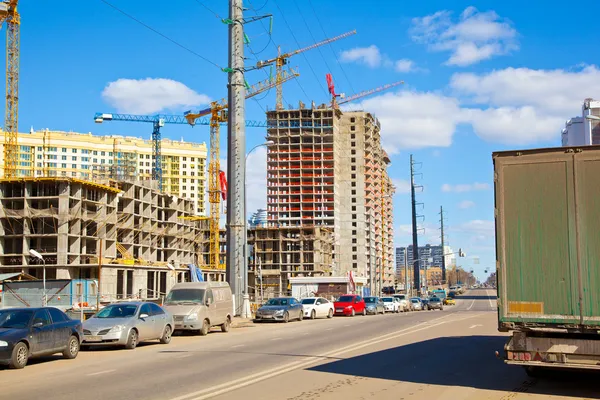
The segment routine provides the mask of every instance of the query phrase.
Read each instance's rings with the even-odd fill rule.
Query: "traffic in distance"
[[[75,359],[80,351],[102,346],[120,347],[130,350],[135,349],[140,342],[157,341],[168,346],[174,333],[189,332],[202,336],[207,335],[212,327],[218,327],[223,332],[228,332],[232,323],[233,303],[231,290],[227,282],[189,282],[176,284],[167,295],[162,305],[151,302],[116,302],[105,306],[95,314],[84,321],[74,320],[56,307],[23,308],[0,309],[0,363],[12,369],[24,368],[30,358],[61,353],[65,359]],[[437,288],[427,297],[408,297],[404,294],[395,294],[383,297],[371,296],[364,297],[354,294],[345,294],[332,301],[323,297],[307,297],[300,299],[292,297],[279,297],[268,299],[255,313],[254,323],[270,321],[286,323],[295,320],[341,317],[348,317],[420,311],[444,310],[444,306],[455,305],[454,297],[463,292],[463,287],[454,287],[452,291]]]

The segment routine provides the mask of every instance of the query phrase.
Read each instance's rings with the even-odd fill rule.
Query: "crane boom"
[[[276,109],[280,111],[283,107],[282,83],[284,82],[282,72],[283,66],[287,64],[290,57],[304,52],[349,36],[356,34],[356,30],[353,30],[335,37],[329,38],[306,47],[282,54],[279,46],[278,49],[278,56],[264,61],[259,61],[256,65],[257,68],[261,68],[265,66],[275,64],[276,68]]]
[[[17,10],[17,6],[18,0],[0,2],[0,24],[6,21],[7,40],[6,45],[7,58],[6,75],[6,95],[5,124],[4,129],[5,133],[4,154],[4,178],[10,178],[15,177],[17,172],[18,158],[18,98],[20,31],[20,16]]]
[[[339,105],[347,103],[373,94],[376,93],[387,90],[393,87],[400,85],[404,83],[404,81],[399,81],[393,83],[384,85],[370,90],[364,91],[348,97],[344,99],[344,100],[337,103]]]

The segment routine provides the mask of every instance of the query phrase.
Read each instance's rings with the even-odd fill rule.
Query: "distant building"
[[[585,145],[590,143],[586,143],[585,136],[584,119],[581,117],[574,117],[566,121],[565,127],[562,131],[562,146],[565,147]]]
[[[249,228],[262,227],[266,227],[268,222],[267,221],[267,210],[265,209],[259,209],[254,213],[253,213],[252,217],[248,220]]]
[[[582,116],[573,117],[565,122],[565,127],[561,132],[561,144],[565,147],[572,146],[595,145],[600,144],[600,101],[588,98],[584,100],[582,108]],[[595,117],[599,118],[598,120],[592,119]]]
[[[453,264],[455,259],[452,248],[448,246],[444,246],[444,252],[441,245],[432,245],[428,244],[424,246],[420,246],[418,251],[420,262],[420,266],[422,269],[426,267],[429,268],[433,266],[442,266],[442,258],[445,254],[446,259],[445,262],[445,266],[447,267]],[[413,266],[413,246],[409,245],[408,247],[400,247],[396,248],[396,275],[399,276],[400,272],[404,270],[404,265]],[[431,257],[433,261],[428,261]]]

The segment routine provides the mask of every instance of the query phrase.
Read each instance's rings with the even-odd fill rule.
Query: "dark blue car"
[[[50,307],[40,308],[17,308],[0,310],[0,364],[7,364],[10,368],[19,369],[25,367],[30,357],[49,355],[61,352],[65,358],[74,359],[78,354],[83,336],[82,325],[80,321],[70,319],[66,314],[56,308]]]

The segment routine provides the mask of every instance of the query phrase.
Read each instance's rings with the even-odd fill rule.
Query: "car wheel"
[[[80,343],[78,338],[74,335],[72,335],[69,339],[66,349],[63,352],[63,357],[67,359],[72,359],[76,358],[79,352],[80,348]]]
[[[333,318],[333,315],[334,313],[332,309],[330,309],[328,313],[327,318]]]
[[[127,342],[125,346],[128,349],[135,349],[138,343],[138,334],[136,330],[135,329],[131,329],[128,336]]]
[[[229,318],[228,316],[226,320],[221,326],[221,331],[225,333],[229,331],[231,323]]]
[[[300,310],[299,314],[298,321],[302,321],[303,319],[304,314],[303,310]]]
[[[440,311],[443,311],[443,306],[441,306],[440,309]]]
[[[351,312],[350,316],[353,317],[355,316],[355,311],[353,307],[351,310]]]
[[[201,336],[206,336],[209,332],[210,328],[210,324],[208,320],[206,319],[204,319],[200,333]]]
[[[364,308],[362,314],[364,316],[368,315],[367,314],[366,308]]]
[[[172,336],[172,329],[170,325],[166,325],[164,329],[163,333],[160,339],[160,343],[163,344],[169,344],[171,340]]]
[[[316,311],[314,310],[312,310],[310,318],[313,319],[317,318],[316,317]]]
[[[287,311],[284,313],[283,320],[284,323],[288,323],[289,321],[289,314]]]
[[[21,369],[25,367],[27,363],[29,356],[29,350],[27,346],[24,342],[18,342],[13,349],[10,361],[9,362],[9,368],[14,369]]]

